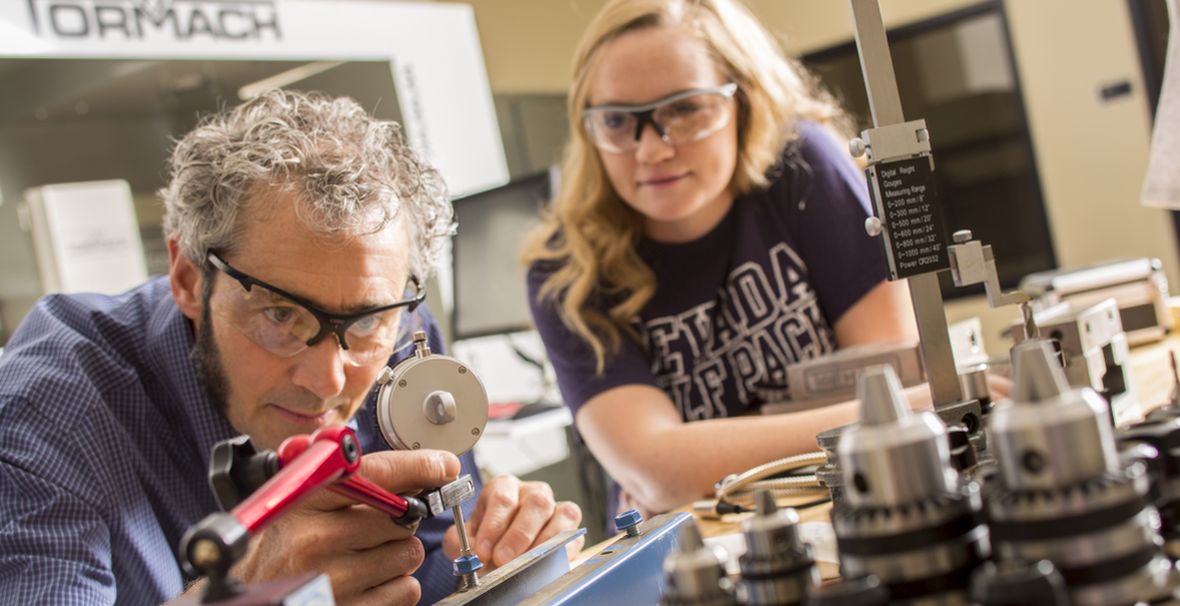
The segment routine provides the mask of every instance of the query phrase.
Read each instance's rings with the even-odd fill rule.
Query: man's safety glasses
[[[330,334],[334,334],[340,346],[343,359],[353,365],[360,366],[391,356],[399,337],[400,309],[404,307],[412,312],[426,297],[425,290],[415,276],[410,278],[413,293],[409,298],[387,305],[347,314],[334,314],[323,310],[306,300],[244,273],[232,267],[215,253],[209,252],[206,259],[216,268],[239,283],[240,288],[219,289],[213,311],[252,341],[267,351],[281,357],[291,357],[315,345]]]
[[[686,90],[645,105],[604,105],[588,107],[583,112],[583,119],[586,130],[596,147],[610,153],[623,153],[637,149],[645,125],[650,123],[662,140],[671,145],[686,144],[700,140],[720,130],[728,124],[733,114],[730,101],[738,89],[736,82],[718,86]]]

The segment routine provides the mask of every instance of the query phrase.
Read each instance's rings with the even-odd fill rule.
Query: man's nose
[[[337,396],[343,391],[346,379],[344,353],[337,336],[333,334],[298,355],[292,374],[292,381],[298,386],[308,390],[319,398],[326,400]]]

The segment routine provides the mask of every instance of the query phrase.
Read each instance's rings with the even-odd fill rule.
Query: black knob
[[[272,451],[258,451],[248,437],[244,435],[217,443],[213,448],[210,459],[209,482],[218,503],[224,511],[228,511],[237,505],[278,472],[279,466],[277,455]]]

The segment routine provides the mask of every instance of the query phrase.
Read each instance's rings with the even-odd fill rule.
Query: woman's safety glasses
[[[686,90],[645,105],[604,105],[588,107],[583,112],[583,119],[586,130],[596,147],[610,153],[623,153],[637,149],[645,125],[650,123],[662,140],[671,145],[680,145],[698,141],[720,130],[728,124],[732,116],[730,100],[737,91],[737,83],[729,83],[719,86]]]
[[[412,312],[425,298],[425,290],[415,276],[410,278],[413,294],[408,298],[388,305],[361,310],[351,314],[334,314],[323,310],[306,300],[235,269],[211,251],[206,258],[212,265],[236,281],[241,286],[217,290],[213,311],[248,338],[267,351],[281,357],[291,357],[315,345],[331,333],[335,335],[341,348],[342,359],[353,365],[361,366],[392,355],[399,336],[400,310],[404,307]]]

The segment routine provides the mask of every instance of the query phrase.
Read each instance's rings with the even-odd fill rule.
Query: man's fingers
[[[492,551],[492,561],[495,566],[502,566],[531,547],[552,516],[556,505],[552,491],[548,484],[541,482],[526,482],[521,485],[519,503],[514,516]]]
[[[430,450],[415,450],[411,451],[382,451],[364,455],[357,474],[392,493],[397,493],[441,486],[457,477],[461,467],[457,457],[450,452]],[[310,495],[304,502],[304,507],[313,510],[329,511],[347,508],[358,502],[352,498],[325,488]]]
[[[403,580],[423,563],[423,545],[409,530],[398,525],[385,513],[328,490],[317,490],[291,512],[261,532],[247,556],[236,568],[247,581],[288,576],[310,570],[318,570],[329,574],[338,603],[413,604],[419,599],[420,590],[415,580]],[[439,451],[372,452],[364,457],[359,475],[393,493],[439,486],[455,478],[460,470],[459,460],[452,454]]]
[[[579,506],[572,502],[564,501],[556,504],[552,517],[534,540],[533,546],[540,544],[563,532],[578,528],[582,519],[582,512]],[[578,540],[567,545],[571,560],[581,551],[581,547],[584,542],[584,536]],[[578,543],[576,548],[570,548],[574,543]]]
[[[481,514],[471,516],[475,530],[468,533],[477,554],[484,563],[492,563],[494,550],[516,514],[520,497],[520,481],[512,475],[497,476],[485,485],[477,501],[476,510],[482,510]]]
[[[434,450],[413,450],[409,451],[384,451],[364,455],[359,474],[392,493],[437,487],[457,478],[461,468],[458,458],[452,453]]]
[[[324,550],[324,543],[330,542],[333,546],[350,550],[361,551],[381,545],[390,541],[403,540],[413,536],[413,531],[395,523],[387,514],[364,504],[354,504],[347,507],[329,511],[310,510],[302,513],[298,521],[311,530],[292,534],[291,541],[296,543],[291,547],[299,553]]]
[[[342,556],[333,560],[331,569],[327,570],[330,577],[335,595],[340,602],[351,602],[351,597],[345,600],[342,596],[359,596],[374,588],[380,587],[400,577],[405,577],[415,571],[423,562],[425,554],[421,541],[414,536],[406,539],[388,542],[373,548]],[[417,596],[413,596],[416,602]]]
[[[585,534],[577,538],[566,545],[567,558],[572,562],[578,558],[585,546]]]
[[[403,576],[391,580],[379,586],[368,589],[350,603],[357,606],[413,606],[417,604],[421,596],[421,588],[417,580],[411,576]]]

